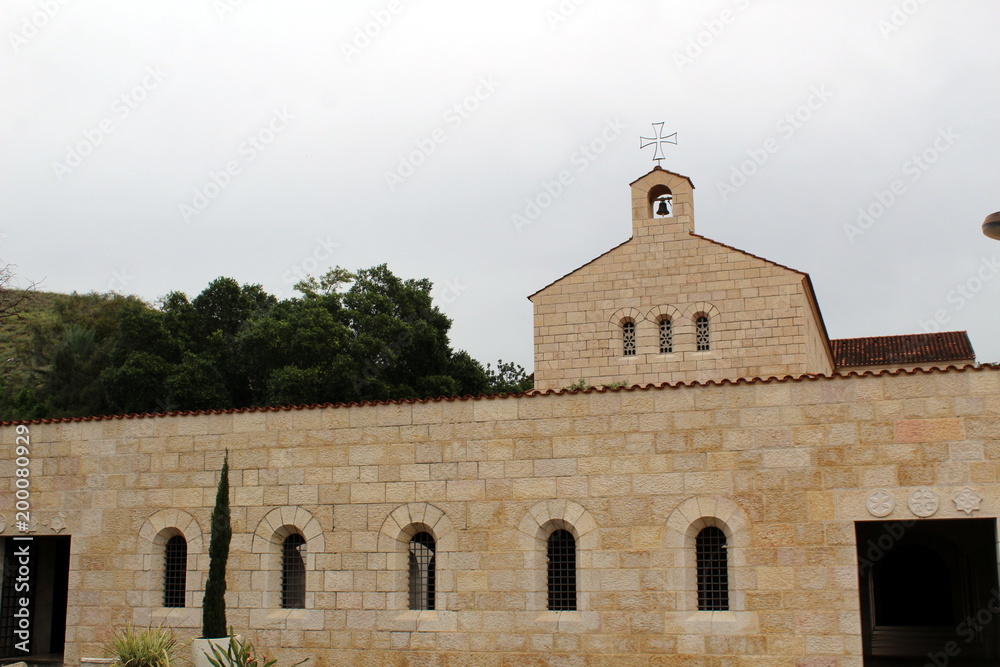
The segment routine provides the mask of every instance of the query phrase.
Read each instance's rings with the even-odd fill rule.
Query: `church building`
[[[344,405],[274,407],[195,413],[117,415],[0,425],[0,564],[0,658],[21,659],[25,640],[34,655],[60,655],[67,666],[102,656],[102,643],[126,623],[170,627],[185,641],[199,635],[212,510],[223,457],[229,451],[233,537],[228,567],[228,623],[282,666],[309,657],[309,666],[812,667],[1000,665],[1000,594],[997,521],[1000,497],[1000,366],[979,365],[965,331],[830,341],[809,275],[696,234],[692,181],[658,167],[631,184],[631,238],[534,294],[535,390],[523,394]]]

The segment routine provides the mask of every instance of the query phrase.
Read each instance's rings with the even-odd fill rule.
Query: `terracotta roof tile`
[[[953,372],[1000,372],[1000,365],[983,364],[979,365],[967,364],[961,366],[953,365],[906,370],[902,369],[871,371],[849,371],[829,375],[809,374],[794,376],[777,376],[714,380],[639,385],[611,388],[605,387],[584,389],[534,390],[518,394],[463,396],[357,403],[238,408],[215,410],[185,411],[107,415],[14,421],[0,421],[0,427],[20,425],[59,424],[172,417],[251,413],[260,412],[282,412],[324,409],[362,408],[383,405],[420,404],[494,400],[523,397],[530,398],[576,394],[584,394],[710,387],[817,381],[828,381],[864,377],[890,377]]]
[[[974,361],[975,354],[966,331],[948,332],[831,340],[831,346],[837,368],[869,366],[898,365],[963,361]]]

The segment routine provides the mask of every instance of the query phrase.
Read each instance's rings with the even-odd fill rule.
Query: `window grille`
[[[673,353],[673,332],[672,321],[668,318],[663,318],[659,324],[660,348],[660,354],[668,354]]]
[[[622,324],[623,344],[623,352],[624,356],[636,356],[636,326],[634,322],[627,321]]]
[[[547,548],[548,562],[548,611],[575,611],[577,607],[576,574],[576,548],[575,539],[571,533],[565,530],[556,530],[549,536]]]
[[[292,533],[284,540],[282,552],[282,578],[281,583],[282,609],[305,609],[306,577],[305,559],[306,541],[300,534]]]
[[[711,349],[710,328],[709,318],[704,315],[699,315],[696,320],[697,342],[697,351],[708,351]]]
[[[409,604],[411,610],[435,610],[435,595],[436,579],[435,554],[436,546],[434,538],[428,533],[422,532],[413,536],[410,543],[409,552]]]
[[[185,607],[187,556],[187,542],[183,536],[175,535],[166,541],[164,556],[164,591],[163,606],[170,608],[181,608]]]
[[[700,532],[696,539],[697,583],[698,581],[698,611],[729,611],[729,601],[728,564],[726,538],[723,531],[716,527],[707,527]]]

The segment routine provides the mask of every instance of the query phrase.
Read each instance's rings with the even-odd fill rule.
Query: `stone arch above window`
[[[655,307],[647,313],[646,319],[657,324],[659,350],[660,354],[671,354],[678,351],[678,325],[683,316],[680,310],[671,305]]]
[[[639,333],[640,323],[645,319],[641,311],[635,308],[622,308],[612,316],[610,322],[613,333],[611,339],[612,356],[623,357],[632,357],[637,356],[639,349]]]
[[[159,510],[147,519],[140,529],[137,541],[137,552],[142,555],[146,580],[142,590],[143,606],[155,609],[164,608],[167,564],[166,560],[167,544],[174,537],[183,538],[186,543],[187,562],[185,567],[183,604],[171,605],[171,614],[187,615],[195,606],[196,592],[203,588],[202,574],[197,570],[198,556],[205,553],[202,530],[196,518],[181,509]]]
[[[731,612],[745,611],[745,591],[752,587],[753,571],[746,563],[746,550],[752,543],[752,526],[745,512],[733,501],[723,496],[689,498],[674,509],[667,521],[664,541],[674,566],[669,574],[670,587],[678,593],[678,611],[688,613],[698,612],[698,586],[697,539],[704,529],[710,527],[720,529],[725,537],[728,560],[728,607]]]
[[[381,526],[378,537],[378,552],[385,555],[385,567],[392,577],[392,590],[388,592],[388,609],[421,614],[443,611],[449,609],[449,595],[454,592],[454,569],[451,564],[451,558],[457,549],[457,536],[452,523],[443,510],[426,503],[411,503],[398,507],[390,513]],[[410,588],[411,546],[414,537],[422,533],[429,535],[434,544],[434,610],[411,610]]]
[[[549,612],[549,537],[561,529],[572,535],[576,543],[576,609],[585,610],[589,608],[589,598],[596,585],[592,565],[592,556],[598,547],[597,523],[587,509],[577,503],[566,500],[551,500],[540,502],[533,506],[520,522],[518,529],[521,546],[526,555],[525,561],[530,571],[524,579],[527,607],[529,611]]]
[[[316,555],[325,552],[325,537],[319,521],[307,510],[301,507],[288,506],[271,510],[259,522],[254,532],[251,551],[259,557],[259,572],[254,575],[262,578],[260,585],[263,590],[263,608],[271,610],[284,610],[283,588],[285,569],[285,548],[287,539],[292,535],[299,535],[304,541],[304,546],[300,551],[303,557],[305,573],[304,609],[314,609],[316,592],[322,590],[322,573],[316,570]]]
[[[720,311],[712,304],[705,302],[699,302],[688,306],[684,311],[683,335],[685,348],[689,350],[705,352],[717,349]]]

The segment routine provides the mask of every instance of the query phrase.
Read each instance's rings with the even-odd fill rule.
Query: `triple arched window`
[[[426,532],[420,532],[412,536],[409,547],[409,609],[414,610],[435,610],[436,568],[436,542],[432,535]]]
[[[694,318],[696,343],[695,348],[698,352],[712,351],[712,340],[711,323],[709,315],[705,313],[698,313]],[[667,316],[658,320],[659,348],[659,354],[673,354],[676,350],[676,341],[674,320]],[[631,319],[621,321],[620,328],[622,355],[626,357],[636,356],[638,351],[636,322]]]

